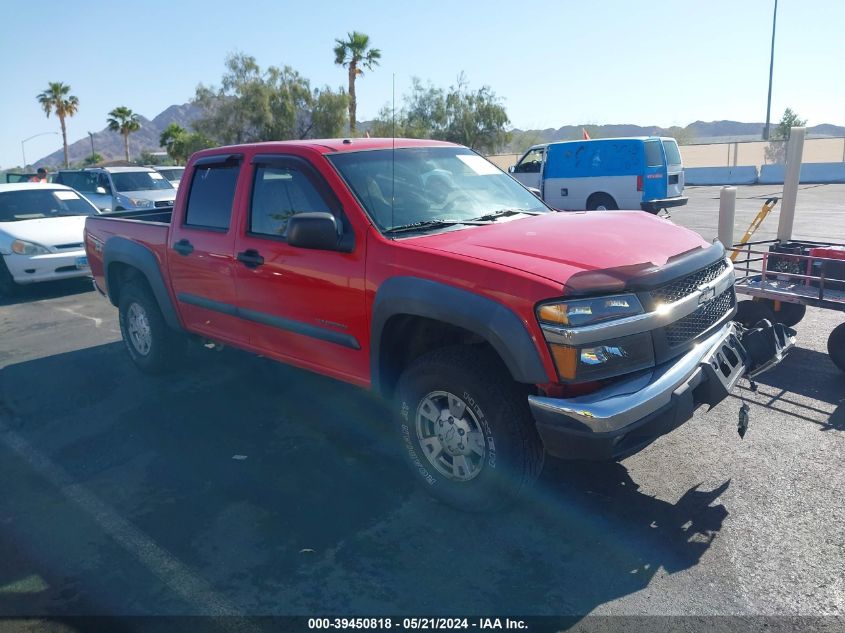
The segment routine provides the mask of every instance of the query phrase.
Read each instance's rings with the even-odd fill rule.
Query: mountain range
[[[593,138],[658,135],[682,136],[681,143],[711,143],[759,140],[764,123],[747,123],[723,120],[710,122],[696,121],[683,128],[669,128],[621,124],[595,125],[570,125],[539,130],[512,129],[512,139],[503,152],[519,152],[532,144],[562,140],[582,139],[582,130],[586,128]],[[154,152],[163,150],[159,145],[159,136],[170,123],[175,123],[187,129],[200,116],[201,110],[192,103],[169,106],[151,120],[140,115],[141,130],[128,136],[131,158],[138,158],[142,151]],[[94,150],[107,161],[124,159],[123,136],[106,128],[93,134]],[[91,155],[91,141],[87,136],[70,144],[68,148],[70,163],[80,163]],[[828,124],[821,124],[807,128],[808,137],[845,137],[845,127]],[[34,162],[35,167],[44,166],[50,168],[62,166],[64,152],[60,149]],[[361,132],[366,131],[372,122],[361,122],[358,127]]]

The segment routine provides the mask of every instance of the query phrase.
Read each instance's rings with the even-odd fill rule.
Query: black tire
[[[14,280],[5,263],[3,256],[0,256],[0,298],[13,296],[19,288],[19,286]]]
[[[833,362],[841,371],[845,372],[845,322],[833,329],[828,339],[827,345],[829,356]]]
[[[615,201],[610,195],[603,193],[594,193],[588,198],[587,205],[587,210],[617,210],[618,206]]]
[[[530,414],[525,391],[516,384],[493,352],[482,352],[466,347],[450,347],[433,351],[418,358],[403,373],[397,386],[394,402],[396,422],[405,458],[415,476],[430,494],[457,509],[474,512],[494,510],[505,506],[526,493],[541,472],[544,461],[543,446]],[[438,401],[447,406],[436,416],[437,408],[430,406]],[[431,456],[438,449],[431,447],[435,439],[442,450]],[[464,455],[452,454],[449,450],[464,451]],[[464,410],[457,404],[452,408],[454,400],[464,404]],[[460,464],[471,466],[467,471]]]
[[[776,309],[775,302],[769,299],[765,299],[760,303],[765,303],[772,312],[774,318],[777,322],[790,327],[797,325],[804,317],[806,313],[806,305],[784,302],[780,302],[779,309]]]
[[[766,319],[773,323],[775,322],[775,316],[768,304],[762,301],[744,300],[737,303],[737,312],[734,320],[749,328],[754,326],[761,320]]]
[[[157,302],[145,282],[138,280],[127,281],[120,292],[119,303],[119,324],[123,340],[131,360],[138,368],[147,373],[158,373],[174,367],[185,355],[186,339],[184,335],[171,329],[166,323]],[[139,329],[144,330],[142,334],[137,333]]]

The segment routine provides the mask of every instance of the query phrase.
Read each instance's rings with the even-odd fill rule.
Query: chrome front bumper
[[[767,358],[753,358],[741,342],[744,333],[738,324],[729,322],[684,355],[670,362],[619,381],[588,395],[572,398],[553,398],[529,395],[529,404],[540,432],[549,453],[563,457],[611,458],[634,452],[689,419],[695,409],[703,404],[713,406],[724,399],[746,373],[756,374],[776,364],[794,343],[792,336],[781,336],[773,354]],[[771,332],[764,330],[752,334],[773,334],[779,326],[768,325]]]

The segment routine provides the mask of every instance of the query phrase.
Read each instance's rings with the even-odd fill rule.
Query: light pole
[[[777,11],[777,0],[775,0],[774,5],[772,35],[769,78],[768,95],[767,107],[766,122],[763,134],[763,140],[769,140],[770,130],[770,119],[771,101],[772,89],[773,67]]]
[[[92,159],[92,166],[94,163],[95,152],[94,145],[94,139],[93,134],[89,130],[88,134],[90,138],[91,145]]]
[[[50,135],[48,134],[58,135],[58,132],[43,132],[45,133],[40,133],[27,138],[22,140],[21,143],[23,162],[23,167],[25,168],[27,164],[25,154],[25,149],[24,144],[28,141],[41,136]]]

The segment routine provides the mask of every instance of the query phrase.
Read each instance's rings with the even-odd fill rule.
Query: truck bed
[[[168,231],[173,209],[169,207],[161,209],[117,212],[87,217],[85,227],[85,247],[93,278],[98,288],[107,292],[106,273],[103,260],[103,246],[112,238],[136,242],[145,246],[153,252],[162,271],[166,270],[165,265],[165,256],[168,237]]]

